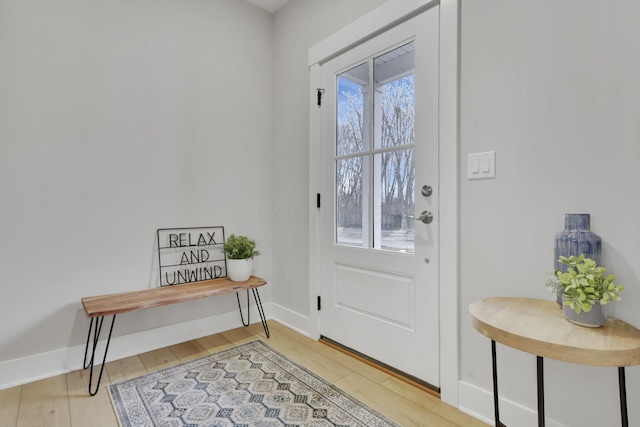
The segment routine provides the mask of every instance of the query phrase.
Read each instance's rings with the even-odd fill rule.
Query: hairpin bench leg
[[[265,315],[259,294],[258,290],[255,288],[252,289],[258,311],[262,322],[263,328],[267,337],[270,338],[270,335]],[[247,321],[245,324],[243,313],[238,294],[236,291],[236,295],[242,323],[245,326],[249,326],[250,322],[250,317],[249,294],[249,290],[247,288]]]
[[[269,337],[270,339],[270,334],[265,315],[259,294],[257,288],[253,288],[253,293],[261,320],[262,322],[263,328],[268,339]]]
[[[249,326],[250,322],[250,318],[249,297],[249,292],[248,288],[246,292],[247,296],[247,312],[248,310],[247,318],[247,322],[245,323],[243,315],[243,311],[241,305],[240,306],[239,294],[237,291],[236,294],[241,320],[244,327]]]
[[[94,389],[92,390],[95,355],[104,319],[103,315],[98,318],[91,318],[87,339],[83,364],[84,369],[90,368],[89,383],[88,390],[90,395],[93,396],[98,392],[105,365],[107,355],[115,320],[116,315],[113,315],[108,337],[106,343],[103,359],[98,379]],[[91,355],[88,362],[87,359],[89,343],[93,341]],[[91,339],[92,331],[93,329],[93,340]]]

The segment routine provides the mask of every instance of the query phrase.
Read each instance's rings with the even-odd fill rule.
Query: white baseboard
[[[0,363],[0,390],[13,387],[70,372],[75,369],[69,367],[70,360],[77,359],[78,363],[82,363],[81,359],[84,353],[84,347],[67,348],[11,360]]]
[[[236,328],[242,326],[237,310],[227,313],[207,317],[186,322],[112,338],[108,355],[107,362],[146,352]],[[85,348],[84,344],[79,346],[70,347],[8,361],[0,362],[0,390],[67,373],[76,370],[82,369]],[[105,340],[101,340],[98,347],[96,365],[101,363]],[[260,317],[256,308],[253,304],[251,310],[252,323],[259,322]],[[270,318],[270,304],[263,304],[266,317]],[[110,326],[111,319],[107,318],[104,325],[105,330]],[[107,334],[103,329],[102,337],[106,339]]]
[[[272,318],[280,323],[301,334],[308,337],[310,336],[310,318],[293,311],[272,302],[270,306]]]
[[[494,425],[494,416],[493,395],[492,391],[486,390],[464,381],[459,381],[459,385],[458,389],[459,395],[459,410],[490,425]],[[538,425],[537,416],[537,408],[533,409],[516,402],[500,397],[499,401],[500,421],[507,426],[530,427],[534,427]],[[561,423],[546,417],[545,424],[548,427],[569,427]]]

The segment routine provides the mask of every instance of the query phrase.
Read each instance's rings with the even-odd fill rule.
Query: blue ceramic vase
[[[555,235],[554,267],[554,271],[559,270],[565,273],[568,267],[557,260],[561,256],[569,257],[584,254],[585,258],[593,259],[600,266],[601,244],[601,238],[590,230],[590,214],[565,214],[565,230]],[[562,306],[562,295],[558,292],[557,299],[558,303]]]

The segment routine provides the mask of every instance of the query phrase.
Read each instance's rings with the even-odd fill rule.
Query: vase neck
[[[565,230],[571,230],[590,231],[590,214],[565,214]]]

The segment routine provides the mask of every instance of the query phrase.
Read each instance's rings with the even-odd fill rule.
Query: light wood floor
[[[405,426],[436,427],[487,427],[484,423],[466,415],[436,398],[381,371],[325,345],[305,337],[274,321],[269,321],[271,338],[267,340],[260,323],[172,346],[108,363],[102,380],[101,389],[96,396],[90,397],[87,392],[87,371],[77,371],[5,390],[0,390],[0,427],[83,427],[118,426],[105,385],[118,382],[182,362],[201,357],[260,337],[271,346],[379,412]]]

